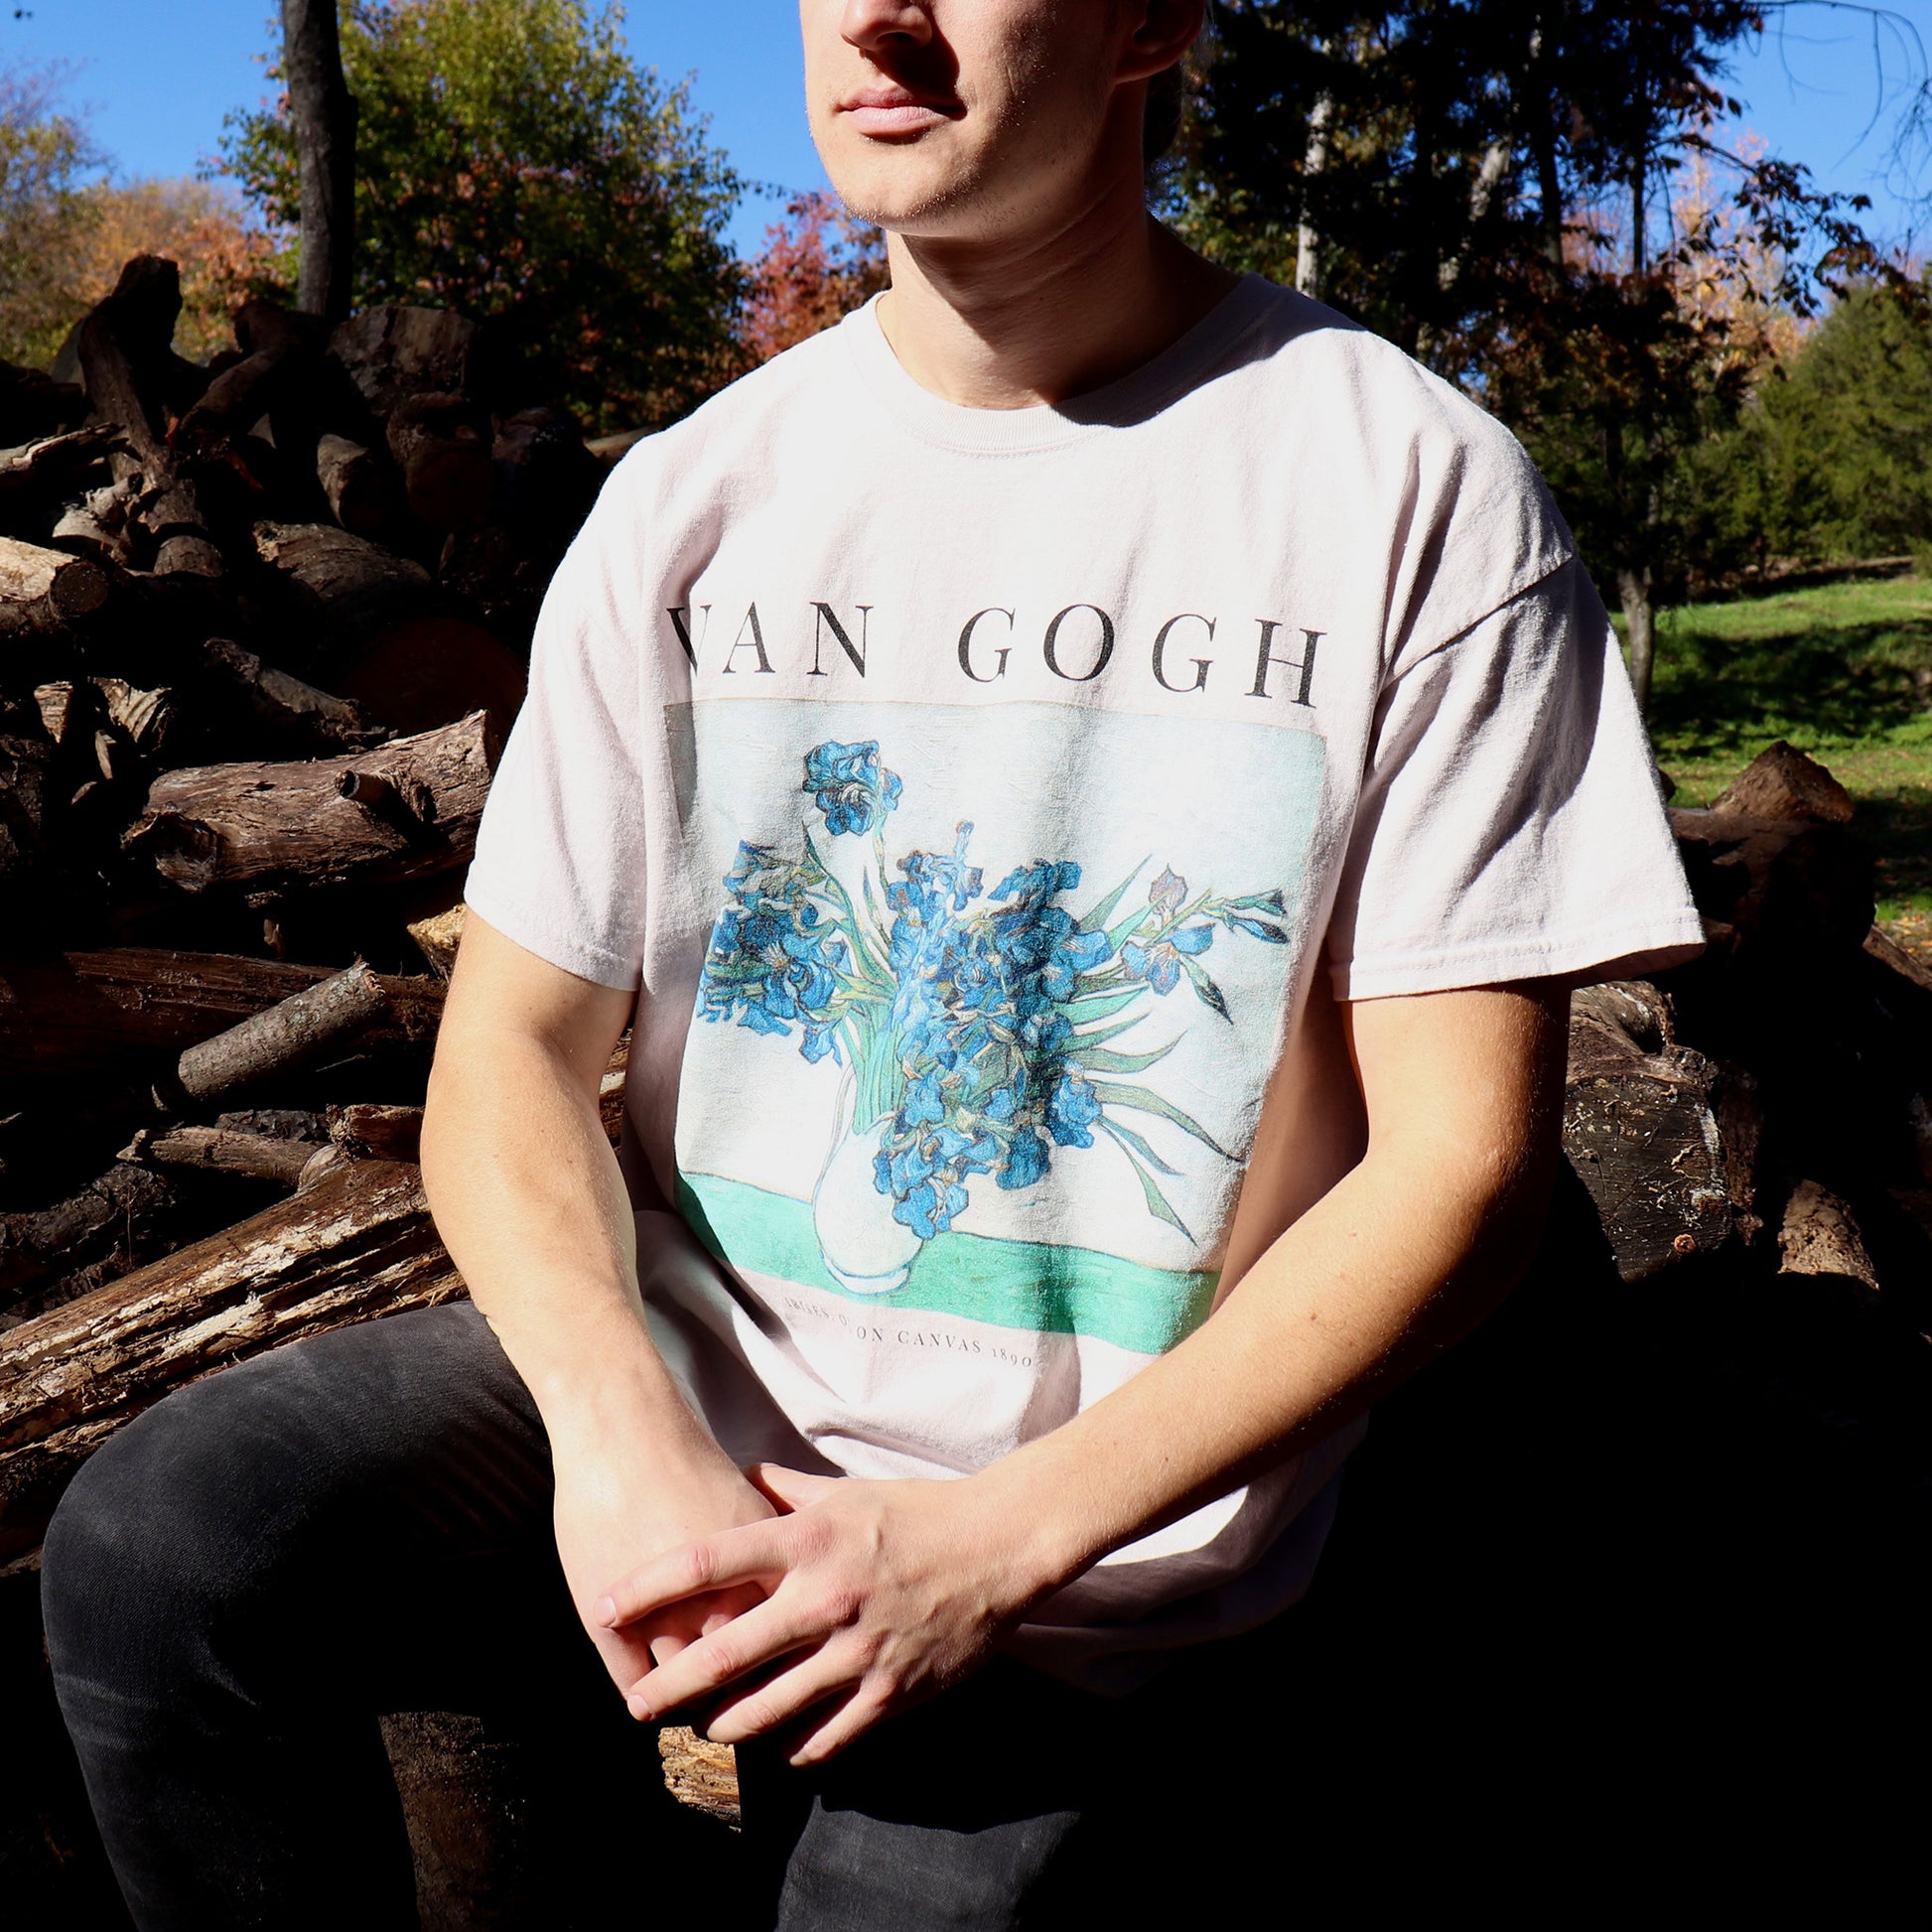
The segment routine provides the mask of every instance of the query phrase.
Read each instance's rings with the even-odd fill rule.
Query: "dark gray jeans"
[[[142,1932],[330,1926],[376,1932],[415,1925],[410,1850],[376,1720],[384,1712],[471,1712],[529,1740],[543,1766],[520,1823],[532,1843],[552,1849],[542,1907],[487,1924],[661,1923],[664,1909],[702,1911],[705,1922],[832,1932],[1084,1924],[1116,1882],[1146,1907],[1172,1864],[1203,1850],[1158,1788],[1163,1722],[1175,1716],[1172,1682],[1118,1701],[1080,1694],[1008,1662],[884,1726],[808,1778],[757,1745],[740,1751],[746,1822],[726,1889],[695,1853],[696,1820],[663,1794],[653,1733],[628,1720],[576,1619],[551,1543],[548,1445],[529,1395],[475,1308],[459,1304],[390,1317],[280,1349],[175,1394],[129,1426],[85,1466],[61,1505],[46,1546],[43,1600],[58,1692],[114,1869]]]

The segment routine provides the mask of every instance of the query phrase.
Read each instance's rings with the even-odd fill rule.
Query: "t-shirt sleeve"
[[[639,671],[634,616],[634,534],[625,523],[615,477],[562,562],[543,601],[533,640],[527,695],[503,750],[481,823],[466,887],[466,904],[519,945],[579,977],[628,991],[639,984],[644,928],[645,855],[639,730]]]
[[[1681,961],[1702,947],[1702,930],[1667,822],[1652,758],[1609,621],[1585,569],[1573,558],[1455,638],[1400,668],[1382,694],[1329,934],[1328,953],[1338,998],[1385,997],[1614,968],[1624,976]]]

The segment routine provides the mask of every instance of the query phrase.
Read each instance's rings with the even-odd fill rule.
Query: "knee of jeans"
[[[55,1512],[42,1549],[41,1600],[49,1653],[57,1675],[112,1658],[128,1662],[204,1635],[234,1613],[245,1590],[246,1567],[237,1564],[232,1504],[240,1454],[224,1431],[203,1426],[188,1400],[200,1391],[191,1389],[147,1412],[106,1444],[77,1471]]]

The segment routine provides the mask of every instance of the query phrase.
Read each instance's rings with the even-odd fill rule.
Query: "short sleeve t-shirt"
[[[1058,406],[988,412],[945,403],[900,369],[871,308],[765,365],[621,461],[553,583],[468,884],[469,904],[511,939],[582,978],[638,992],[627,1094],[626,1162],[677,1213],[639,1206],[640,1273],[658,1344],[728,1450],[875,1477],[968,1474],[1096,1401],[1207,1318],[1269,1083],[1321,1004],[1669,961],[1701,943],[1610,626],[1537,475],[1504,429],[1393,347],[1303,297],[1249,277],[1172,348],[1122,381]],[[1350,1432],[1103,1562],[1036,1611],[1020,1647],[1063,1670],[1259,1621],[1307,1587]],[[1311,1198],[1353,1160],[1355,1120],[1298,1123]]]

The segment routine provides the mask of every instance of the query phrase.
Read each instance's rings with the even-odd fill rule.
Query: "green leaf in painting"
[[[1079,922],[1077,930],[1083,933],[1103,928],[1106,920],[1129,888],[1144,870],[1149,861],[1144,859],[1122,883],[1089,910]]]
[[[1064,1056],[1091,1070],[1109,1073],[1131,1073],[1145,1070],[1163,1059],[1177,1042],[1172,1040],[1145,1053],[1123,1053],[1077,1041]]]
[[[1161,1173],[1177,1177],[1181,1172],[1166,1162],[1143,1136],[1123,1123],[1109,1120],[1103,1123],[1109,1132],[1137,1153]]]
[[[1092,1090],[1103,1106],[1114,1105],[1150,1113],[1168,1120],[1227,1159],[1234,1159],[1190,1116],[1157,1093],[1144,1087],[1094,1081]]]
[[[1231,1018],[1224,996],[1209,974],[1192,958],[1185,955],[1177,955],[1199,999],[1232,1025]]]
[[[1195,1238],[1166,1199],[1155,1180],[1120,1138],[1118,1131],[1103,1120],[1099,1125],[1120,1145],[1142,1186],[1146,1203],[1151,1213],[1174,1228],[1191,1242]]]

